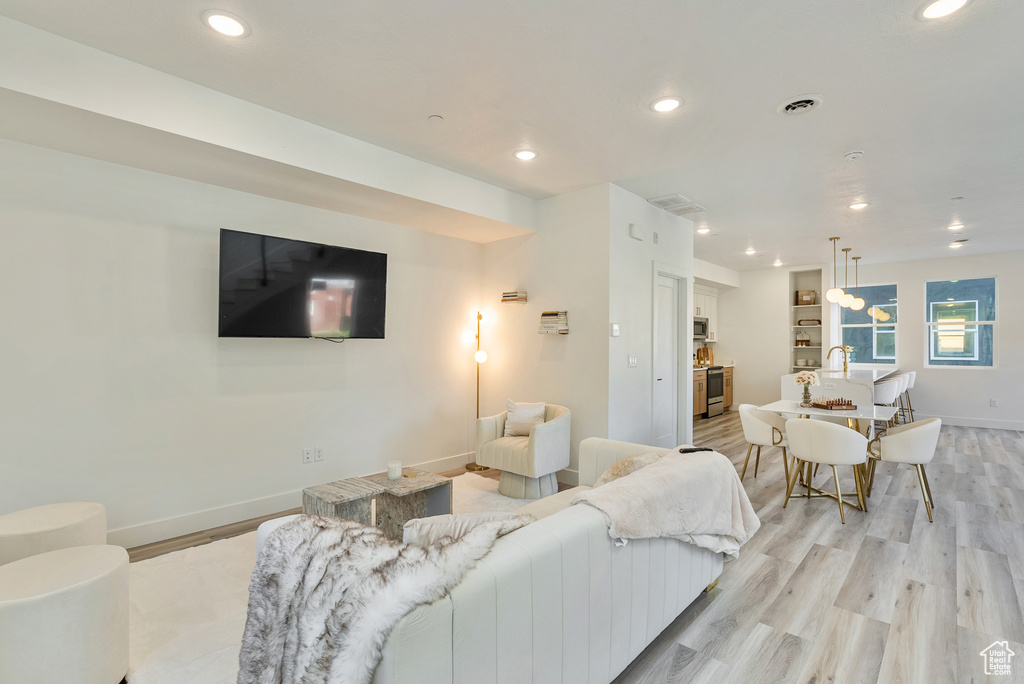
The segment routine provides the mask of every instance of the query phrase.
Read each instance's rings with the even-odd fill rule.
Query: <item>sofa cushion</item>
[[[663,453],[655,452],[646,453],[627,457],[611,465],[597,480],[594,484],[594,488],[630,474],[662,458]]]
[[[459,539],[480,523],[495,521],[499,522],[520,520],[523,526],[534,519],[525,517],[518,511],[512,512],[489,512],[454,514],[434,516],[409,520],[405,524],[403,530],[403,543],[421,546],[428,546],[438,543],[443,539]]]
[[[531,429],[536,425],[544,423],[545,419],[545,403],[517,403],[507,398],[506,403],[507,413],[504,432],[504,437],[521,436],[529,436]]]

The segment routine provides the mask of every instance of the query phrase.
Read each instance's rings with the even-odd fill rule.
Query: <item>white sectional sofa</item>
[[[620,547],[609,537],[603,514],[590,506],[568,506],[498,540],[489,554],[445,598],[412,611],[392,630],[373,680],[375,684],[609,683],[722,572],[723,556],[673,539],[634,540]],[[580,444],[580,485],[591,486],[607,467],[626,456],[660,450],[648,446],[591,438]],[[571,494],[564,492],[540,508],[567,504]]]

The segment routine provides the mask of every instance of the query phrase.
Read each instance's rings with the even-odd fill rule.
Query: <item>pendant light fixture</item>
[[[832,281],[834,286],[826,292],[825,296],[826,300],[832,303],[838,303],[843,296],[844,293],[842,289],[837,287],[836,245],[836,242],[841,238],[837,237],[830,237],[829,240],[832,241],[833,247],[833,277]]]
[[[860,256],[852,257],[855,263],[855,297],[850,306],[851,310],[858,311],[862,310],[865,305],[865,300],[859,297],[859,264]]]
[[[844,308],[849,308],[852,304],[855,298],[853,294],[848,293],[848,266],[849,256],[848,252],[852,250],[852,248],[843,248],[845,257],[844,276],[845,283],[844,292],[838,303]]]

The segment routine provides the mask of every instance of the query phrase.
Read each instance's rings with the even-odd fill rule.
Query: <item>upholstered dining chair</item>
[[[903,381],[897,378],[887,379],[875,383],[873,390],[873,404],[882,406],[895,407],[897,399],[903,387]],[[887,427],[895,425],[899,415],[898,410],[891,420],[886,422]]]
[[[914,412],[911,401],[910,394],[910,390],[914,387],[916,379],[916,371],[909,371],[905,374],[907,378],[907,384],[901,396],[901,406],[900,411],[903,416],[903,422],[914,422]]]
[[[786,451],[788,444],[786,439],[785,428],[786,420],[776,413],[762,411],[752,404],[741,404],[738,409],[745,440],[749,443],[740,478],[741,482],[745,475],[753,447],[757,447],[755,459],[754,478],[757,477],[760,455],[762,447],[779,447],[782,451],[786,481],[789,481],[789,459]]]
[[[941,419],[931,418],[888,429],[886,433],[874,439],[868,446],[872,459],[869,468],[867,491],[869,495],[873,484],[875,466],[878,460],[913,465],[917,471],[922,495],[929,521],[933,521],[932,511],[934,503],[924,466],[930,463],[934,456],[941,427]]]
[[[806,465],[805,481],[808,499],[811,494],[811,481],[810,464],[823,464],[831,466],[836,492],[834,497],[838,502],[841,520],[845,524],[844,504],[862,510],[866,510],[861,469],[857,468],[867,462],[867,438],[855,430],[821,420],[791,419],[786,422],[786,433],[794,460],[794,466],[791,471],[783,508],[787,505],[802,468]],[[836,467],[841,465],[853,466],[858,505],[843,500]]]

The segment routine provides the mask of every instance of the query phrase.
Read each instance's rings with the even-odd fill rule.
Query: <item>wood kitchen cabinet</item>
[[[723,370],[723,408],[727,408],[733,404],[733,367],[725,367]]]
[[[702,369],[693,371],[693,415],[696,416],[707,412],[707,371]]]

